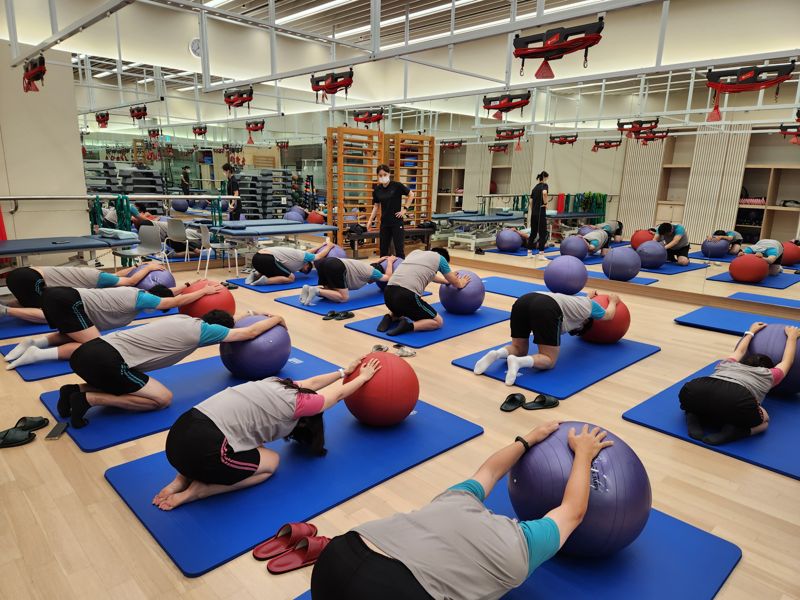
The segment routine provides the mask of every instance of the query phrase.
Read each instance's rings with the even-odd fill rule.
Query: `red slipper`
[[[301,539],[311,536],[315,536],[317,532],[317,527],[312,524],[300,522],[301,523],[290,523],[282,526],[274,536],[266,540],[254,548],[253,553],[253,557],[258,560],[266,560],[275,557],[292,549]]]
[[[267,570],[273,574],[277,574],[286,573],[292,571],[314,564],[331,539],[321,536],[314,536],[301,539],[293,549],[271,560],[267,564]]]

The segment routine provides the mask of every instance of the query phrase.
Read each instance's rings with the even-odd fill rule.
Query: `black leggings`
[[[381,600],[433,600],[408,569],[400,562],[377,553],[370,549],[356,532],[351,531],[333,539],[320,556],[313,570],[311,580],[311,592],[313,600],[373,600],[377,598]]]
[[[381,224],[380,229],[380,256],[389,256],[390,248],[390,242],[394,243],[394,256],[401,258],[405,258],[404,245],[404,228],[403,224],[397,224],[389,225]]]
[[[544,250],[548,238],[546,210],[543,206],[542,208],[531,212],[530,234],[527,243],[527,249],[533,249]]]

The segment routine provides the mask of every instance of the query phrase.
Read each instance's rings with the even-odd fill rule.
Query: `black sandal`
[[[342,311],[344,312],[339,312],[334,318],[334,320],[339,321],[350,319],[355,317],[354,313],[350,311]]]
[[[524,405],[526,401],[525,396],[519,393],[514,393],[507,396],[505,400],[501,405],[500,409],[505,412],[511,412]]]
[[[33,431],[41,429],[48,426],[50,422],[48,418],[44,417],[23,417],[19,419],[14,428],[26,431]]]
[[[33,441],[36,437],[35,433],[21,429],[16,428],[12,428],[0,432],[0,448],[6,448],[25,445]]]
[[[332,310],[331,309],[324,317],[323,315],[323,320],[332,320],[339,314],[338,311]]]
[[[525,402],[522,406],[525,410],[537,410],[554,408],[559,405],[559,400],[551,396],[542,394],[538,394],[535,399],[529,402]]]

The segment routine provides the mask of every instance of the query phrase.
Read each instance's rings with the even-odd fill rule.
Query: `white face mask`
[[[378,177],[378,179],[379,183],[385,185],[389,183],[390,179],[391,178],[387,175],[383,175]]]

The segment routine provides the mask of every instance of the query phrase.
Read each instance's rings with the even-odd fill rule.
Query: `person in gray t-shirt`
[[[728,254],[738,255],[742,247],[743,238],[741,234],[734,230],[715,230],[714,233],[706,238],[709,241],[717,241],[724,240],[729,243]]]
[[[418,510],[365,523],[345,534],[332,539],[319,557],[311,576],[311,590],[314,600],[372,600],[376,598],[487,600],[499,599],[511,590],[522,585],[532,572],[556,553],[582,521],[589,502],[591,469],[594,458],[613,443],[605,440],[606,433],[598,428],[589,431],[587,424],[578,432],[570,428],[568,442],[574,457],[561,504],[537,520],[519,521],[491,512],[483,502],[516,462],[533,446],[543,441],[560,426],[555,420],[536,428],[490,456],[470,479],[451,487]]]
[[[681,266],[685,266],[689,264],[689,256],[690,244],[685,226],[679,223],[674,224],[666,222],[659,225],[654,236],[654,240],[663,243],[667,253],[667,261],[674,262]]]
[[[314,262],[325,258],[335,246],[332,242],[328,241],[312,251],[308,251],[287,247],[272,247],[261,249],[253,256],[251,264],[253,271],[246,279],[246,285],[277,285],[295,282],[295,272],[307,274],[314,268]]]
[[[176,477],[153,498],[153,504],[166,511],[196,500],[257,485],[270,477],[278,469],[279,455],[273,450],[265,448],[263,444],[282,439],[291,439],[307,446],[317,456],[325,456],[322,414],[363,386],[380,368],[380,363],[374,358],[362,365],[358,376],[340,385],[332,385],[354,372],[364,358],[359,358],[344,369],[298,381],[272,377],[227,388],[205,400],[179,417],[170,430],[166,442],[166,457],[177,472]]]
[[[764,259],[769,266],[769,274],[773,276],[779,275],[782,271],[781,260],[784,250],[783,245],[779,240],[771,239],[760,239],[755,243],[745,248],[739,252],[739,256],[746,255],[752,255]]]
[[[393,272],[393,264],[396,256],[380,257],[377,262],[372,264],[355,259],[326,257],[315,261],[315,267],[318,273],[319,285],[314,286],[304,285],[302,289],[300,300],[303,305],[312,305],[318,296],[330,301],[340,303],[347,302],[350,290],[358,290],[373,282],[388,282]],[[384,273],[381,261],[386,261],[387,267]]]
[[[608,252],[610,247],[610,235],[603,229],[598,228],[581,236],[576,236],[584,240],[587,245],[587,250],[589,255],[594,255],[597,251],[601,251],[601,255],[605,256]]]
[[[755,322],[745,333],[730,357],[719,362],[711,375],[693,379],[684,384],[679,392],[680,406],[685,413],[689,436],[712,446],[727,443],[764,432],[769,424],[769,416],[761,404],[768,392],[785,378],[795,361],[800,327],[785,326],[786,341],[781,361],[777,365],[766,355],[748,353],[749,346],[753,337],[767,325],[762,322]]]

